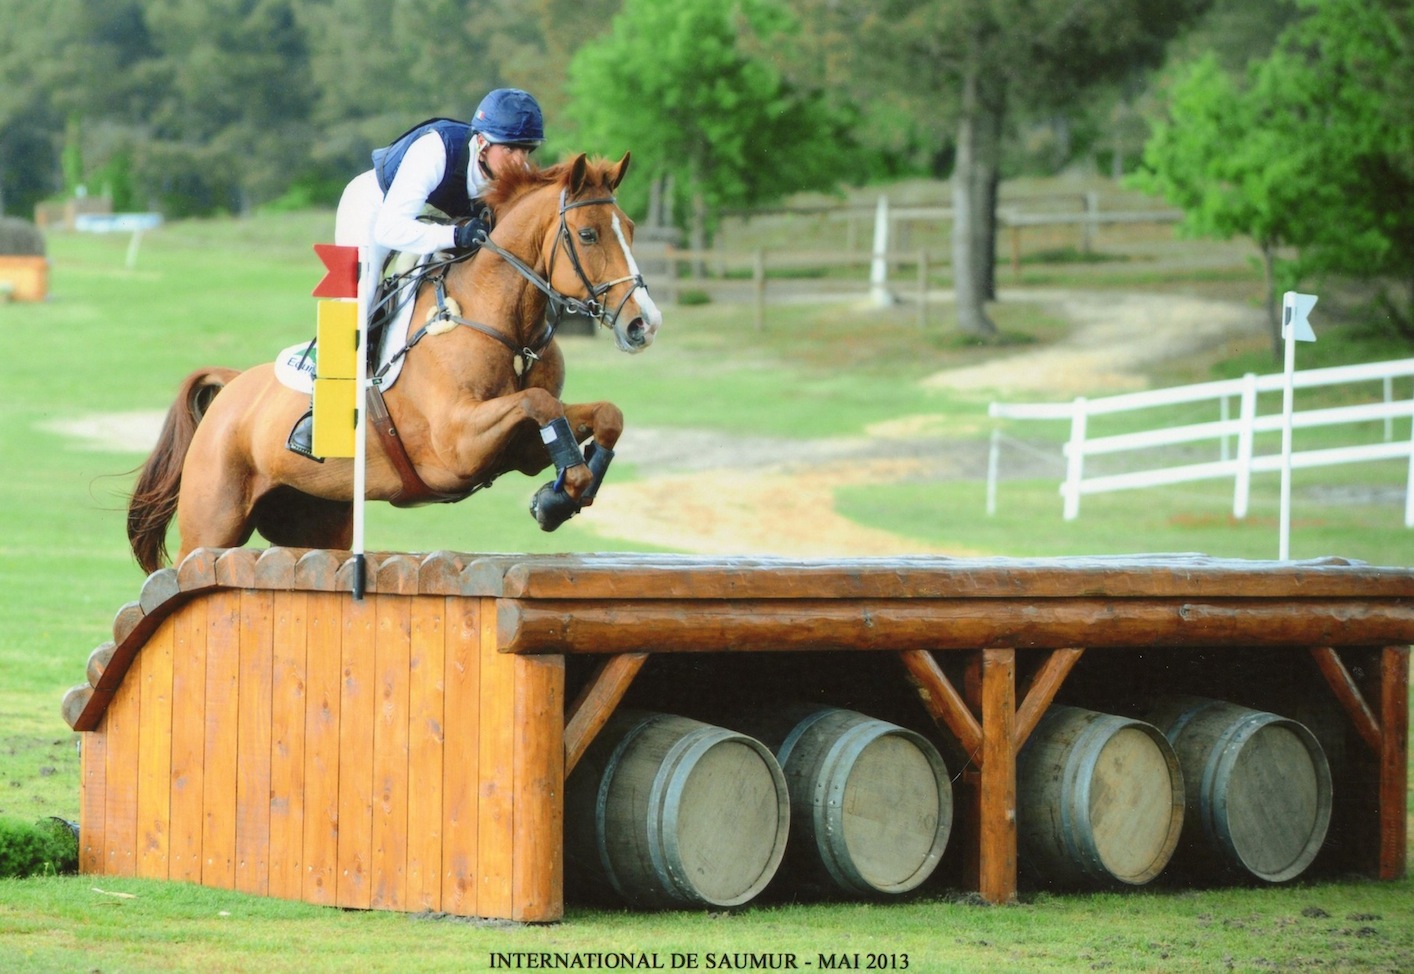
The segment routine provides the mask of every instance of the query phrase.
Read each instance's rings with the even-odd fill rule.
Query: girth
[[[393,506],[402,508],[421,506],[434,503],[453,503],[462,500],[479,489],[490,486],[490,481],[460,492],[448,493],[435,490],[427,485],[417,473],[387,409],[381,389],[375,385],[369,385],[367,396],[368,423],[375,430],[383,447],[401,482],[401,489],[388,500]]]

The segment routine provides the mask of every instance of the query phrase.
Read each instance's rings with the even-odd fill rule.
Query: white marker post
[[[358,320],[355,377],[355,422],[352,547],[354,562],[352,593],[354,600],[363,600],[366,586],[366,571],[364,529],[366,498],[366,457],[367,371],[366,350],[369,315],[374,284],[374,273],[370,267],[372,247],[362,246],[359,250],[360,271],[357,290]]]
[[[895,303],[895,299],[888,285],[888,255],[890,222],[888,198],[884,195],[879,195],[876,208],[874,234],[870,278],[870,293],[871,301],[875,306],[886,307]]]
[[[371,254],[368,246],[317,244],[313,247],[327,271],[312,293],[319,301],[316,336],[319,352],[313,383],[314,428],[311,445],[320,457],[354,458],[352,501],[354,570],[351,587],[355,600],[362,600],[366,581],[363,540],[366,468],[365,426],[367,373],[366,360],[367,323],[374,290],[370,275],[360,272]]]
[[[1283,404],[1282,449],[1280,501],[1279,560],[1289,559],[1292,430],[1294,403],[1295,342],[1300,341],[1314,342],[1316,338],[1308,320],[1308,315],[1318,301],[1317,296],[1288,291],[1283,298],[1282,332],[1285,342]]]

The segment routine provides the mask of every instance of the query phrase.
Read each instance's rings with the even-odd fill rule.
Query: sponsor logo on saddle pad
[[[283,385],[295,391],[312,394],[316,367],[317,349],[311,341],[303,341],[284,350],[278,355],[274,363],[276,376]]]

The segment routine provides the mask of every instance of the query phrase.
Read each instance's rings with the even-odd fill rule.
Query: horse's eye
[[[597,244],[598,236],[597,230],[591,227],[580,228],[578,232],[579,239],[586,244]]]

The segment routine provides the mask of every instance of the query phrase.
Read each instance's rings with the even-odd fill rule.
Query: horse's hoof
[[[580,510],[580,505],[563,490],[556,490],[553,482],[547,482],[533,495],[530,505],[530,511],[543,531],[553,531]]]

